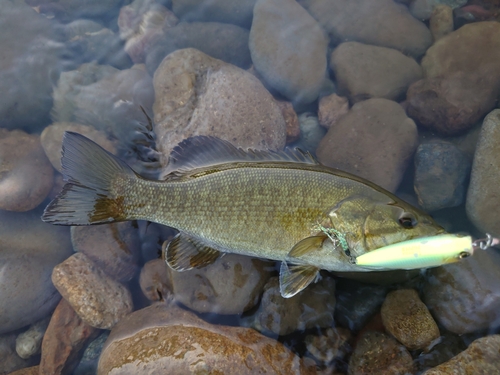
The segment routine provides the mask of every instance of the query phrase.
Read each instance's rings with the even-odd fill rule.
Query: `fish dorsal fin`
[[[319,268],[309,265],[298,265],[288,264],[282,261],[281,265],[279,278],[280,286],[280,293],[283,298],[290,298],[305,289],[311,283],[319,280]]]
[[[212,136],[194,136],[184,140],[175,147],[170,155],[169,164],[167,168],[169,172],[176,171],[180,172],[219,164],[243,162],[267,162],[272,161],[305,163],[315,165],[319,164],[315,158],[308,152],[305,152],[299,149],[287,149],[280,151],[249,149],[246,150],[235,146],[229,142]]]
[[[201,268],[213,263],[224,253],[204,245],[197,240],[179,233],[170,241],[165,241],[162,247],[162,255],[169,267],[177,271],[186,271],[195,268]]]

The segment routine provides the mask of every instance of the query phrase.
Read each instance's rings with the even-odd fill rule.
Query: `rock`
[[[50,317],[46,317],[39,321],[34,323],[25,331],[17,336],[16,341],[16,351],[19,356],[24,359],[27,359],[34,355],[39,354],[40,352],[42,340],[50,320]]]
[[[496,109],[490,113],[484,119],[475,152],[472,166],[470,183],[467,194],[466,204],[467,216],[480,231],[498,236],[500,236],[500,218],[495,214],[500,208],[500,198],[497,185],[500,174],[500,163],[498,156],[500,149],[500,110]]]
[[[195,21],[228,23],[235,24],[248,29],[250,28],[252,22],[253,10],[256,0],[241,0],[236,2],[229,0],[172,0],[172,6],[174,13],[184,21],[191,22]]]
[[[428,270],[426,279],[423,289],[423,300],[437,322],[449,331],[458,334],[463,334],[498,326],[500,319],[500,292],[497,287],[500,282],[500,254],[493,250],[475,252],[474,256],[461,262]]]
[[[466,180],[468,176],[470,168],[470,163],[466,155],[451,143],[444,141],[436,141],[422,144],[418,147],[415,156],[415,167],[414,188],[418,198],[419,205],[426,211],[435,211],[443,208],[460,206],[463,203],[466,189]]]
[[[21,128],[31,132],[37,132],[46,125],[49,120],[49,112],[52,105],[52,93],[53,81],[66,66],[63,57],[65,49],[63,44],[58,41],[53,22],[37,13],[22,1],[15,1],[9,0],[0,2],[0,45],[2,49],[2,57],[0,61],[0,90],[3,94],[0,103],[0,128],[6,128],[10,129]]]
[[[84,3],[73,0],[27,0],[26,2],[33,7],[37,7],[40,13],[58,17],[62,21],[67,21],[79,18],[103,18],[103,19],[115,16],[123,0],[108,0],[104,1],[96,0],[88,0]]]
[[[81,226],[71,227],[71,235],[74,251],[83,253],[96,265],[117,281],[124,282],[131,280],[139,268],[138,266],[140,249],[140,242],[137,227],[133,222],[124,222],[95,226]]]
[[[409,350],[418,350],[427,348],[437,340],[440,336],[439,330],[429,311],[420,299],[416,290],[412,289],[401,289],[389,293],[381,308],[381,313],[382,319],[385,329]]]
[[[165,56],[177,50],[187,48],[194,48],[214,58],[219,59],[228,63],[239,67],[246,70],[252,63],[248,45],[249,35],[249,31],[235,25],[212,22],[194,22],[192,23],[181,23],[176,26],[164,30],[162,36],[157,39],[146,51],[146,65],[150,74],[153,75]],[[207,35],[213,36],[207,39]]]
[[[225,139],[240,147],[249,147],[265,149],[281,149],[285,146],[286,126],[280,109],[259,80],[249,73],[193,49],[186,49],[173,52],[165,58],[155,73],[154,84],[156,99],[154,106],[155,129],[158,149],[165,159],[177,144],[184,139],[194,135],[210,135]]]
[[[318,119],[313,113],[309,112],[305,112],[298,116],[299,123],[301,136],[297,143],[297,146],[305,151],[315,152],[321,140],[324,136],[326,134],[326,130],[320,126]]]
[[[420,353],[415,360],[415,362],[417,369],[417,373],[421,373],[437,366],[449,360],[461,352],[467,347],[460,336],[449,333],[446,333],[440,338],[440,342],[433,346],[431,350]]]
[[[453,11],[451,7],[447,5],[439,5],[434,8],[429,23],[429,27],[435,41],[451,33],[454,29],[453,15]]]
[[[72,375],[93,375],[97,374],[98,362],[105,342],[109,336],[109,331],[104,331],[94,340],[89,344],[85,350],[82,358],[80,362]]]
[[[33,367],[28,367],[12,372],[8,374],[10,375],[38,375],[39,373],[39,366],[31,366]]]
[[[139,283],[144,296],[153,302],[162,301],[172,294],[172,286],[170,280],[170,272],[167,270],[168,266],[163,259],[154,259],[147,262],[143,267],[140,274]]]
[[[5,334],[0,336],[0,375],[6,375],[12,372],[26,367],[33,366],[36,362],[35,358],[23,359],[17,355],[15,348],[16,334]]]
[[[53,267],[71,255],[72,251],[69,235],[69,227],[59,227],[44,223],[40,220],[41,212],[37,210],[25,213],[15,213],[0,210],[0,272],[2,279],[0,286],[0,334],[16,330],[40,320],[46,316],[54,309],[60,298],[51,281],[51,275]]]
[[[180,309],[176,306],[157,303],[151,306],[133,313],[114,328],[106,343],[99,362],[98,375],[113,374],[162,373],[181,374],[196,373],[253,374],[257,373],[276,374],[316,374],[315,367],[307,367],[301,359],[280,343],[264,336],[249,328],[212,325],[201,320],[191,313]]]
[[[347,342],[351,340],[351,333],[345,328],[332,327],[326,329],[321,336],[307,335],[305,340],[307,351],[319,362],[323,364],[328,364],[336,360],[343,360],[345,356],[350,350],[350,346]]]
[[[286,124],[286,144],[288,144],[298,140],[300,137],[300,131],[299,120],[291,102],[280,101],[276,101],[277,104],[281,111]]]
[[[442,6],[446,6],[452,9],[460,8],[466,4],[468,0],[414,0],[410,5],[410,11],[413,16],[418,19],[424,20],[428,20],[432,16],[433,12],[437,7]]]
[[[69,303],[84,323],[96,328],[109,329],[133,310],[132,298],[130,292],[122,285],[108,276],[83,253],[76,253],[62,263],[53,268],[52,281],[60,293]]]
[[[328,327],[332,325],[333,321],[333,314],[335,307],[335,283],[333,279],[329,277],[325,277],[319,282],[309,287],[307,291],[303,291],[291,298],[286,299],[281,296],[279,288],[279,281],[277,277],[274,277],[266,284],[259,309],[255,314],[255,328],[263,333],[274,334],[281,336],[287,335],[295,331],[318,327]]]
[[[198,269],[194,269],[187,272],[178,272],[168,269],[173,293],[176,301],[199,313],[239,314],[254,307],[258,302],[264,286],[270,276],[269,263],[261,260],[245,256],[233,254],[226,254],[211,265]]]
[[[417,130],[414,122],[407,117],[402,107],[395,102],[384,99],[374,98],[355,104],[348,113],[341,118],[334,127],[330,128],[328,132],[320,143],[316,153],[320,162],[325,165],[343,170],[367,179],[381,186],[390,191],[396,191],[405,170],[417,146]]]
[[[41,134],[40,139],[42,146],[47,157],[55,169],[61,172],[62,139],[63,139],[64,132],[69,131],[78,133],[83,135],[97,143],[102,147],[113,154],[116,154],[117,150],[117,146],[116,142],[109,139],[104,132],[97,130],[91,126],[68,122],[56,122],[46,127]]]
[[[0,129],[0,209],[12,211],[28,211],[38,206],[47,196],[52,188],[53,180],[53,169],[48,159],[46,158],[38,136],[36,135],[30,135],[20,130],[9,131],[5,129]]]
[[[342,0],[302,0],[301,3],[323,27],[329,33],[331,41],[337,44],[341,42],[353,41],[396,49],[415,58],[421,57],[432,43],[432,35],[426,26],[411,15],[405,5],[395,3],[393,0],[364,0],[353,2]]]
[[[349,102],[347,98],[339,96],[335,94],[331,94],[331,95],[323,97],[319,100],[318,116],[319,124],[328,129],[334,125],[344,115],[348,113],[349,109]]]
[[[382,333],[369,331],[361,335],[358,339],[356,347],[349,361],[348,375],[377,374],[413,374],[414,368],[412,357],[405,347],[392,338]]]
[[[491,335],[475,340],[467,349],[450,360],[438,366],[423,373],[423,375],[431,375],[452,374],[456,375],[477,374],[499,374],[500,362],[500,335]]]
[[[269,84],[294,103],[309,103],[317,99],[325,79],[327,66],[326,56],[328,41],[318,23],[295,0],[257,0],[255,7],[249,43],[252,60],[257,70]]]
[[[83,322],[71,306],[66,300],[62,299],[56,308],[50,322],[42,342],[42,353],[39,372],[40,375],[48,375],[71,374],[76,367],[83,353],[85,346],[98,334],[98,330]]]

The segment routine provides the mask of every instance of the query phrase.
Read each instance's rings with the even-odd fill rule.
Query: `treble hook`
[[[500,239],[497,238],[490,235],[490,234],[486,233],[487,238],[483,239],[479,239],[473,242],[472,245],[473,249],[476,250],[478,249],[485,250],[493,246],[499,245],[500,243]]]

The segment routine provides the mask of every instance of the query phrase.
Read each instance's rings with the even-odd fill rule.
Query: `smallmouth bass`
[[[166,261],[171,268],[182,271],[212,263],[223,253],[228,252],[281,261],[280,287],[283,297],[291,297],[317,279],[320,269],[342,271],[338,264],[352,262],[352,258],[391,244],[416,238],[440,234],[444,231],[430,216],[370,182],[350,174],[321,165],[309,154],[298,150],[276,151],[244,150],[218,138],[199,136],[187,139],[174,148],[170,157],[170,172],[163,181],[147,180],[135,173],[128,165],[79,133],[66,132],[63,142],[62,168],[66,183],[62,191],[47,207],[42,217],[43,221],[61,225],[87,225],[129,220],[145,220],[169,226],[179,230],[179,234],[170,242],[164,246]],[[331,241],[335,246],[323,246],[325,240]]]

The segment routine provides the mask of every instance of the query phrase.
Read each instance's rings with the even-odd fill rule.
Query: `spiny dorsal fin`
[[[162,256],[168,265],[173,269],[177,271],[186,271],[195,268],[201,268],[213,263],[224,253],[204,245],[195,239],[179,233],[169,242],[166,240],[162,247]]]
[[[229,142],[212,136],[195,136],[186,139],[177,145],[171,153],[168,168],[169,171],[182,171],[196,169],[219,164],[241,162],[265,162],[274,161],[303,163],[317,165],[319,164],[316,160],[309,152],[305,152],[299,149],[286,149],[283,151],[261,150],[251,149],[246,150],[236,147]]]

